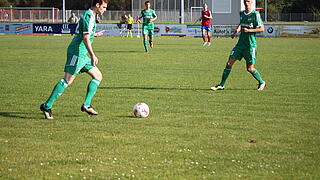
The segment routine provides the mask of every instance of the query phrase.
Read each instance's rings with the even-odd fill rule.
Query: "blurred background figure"
[[[68,20],[69,23],[74,24],[78,23],[78,18],[75,13],[76,12],[72,12],[71,15],[71,16]]]
[[[128,14],[127,19],[127,32],[126,37],[129,37],[129,33],[131,38],[133,38],[132,31],[132,27],[134,20],[132,16],[130,15],[132,14]]]

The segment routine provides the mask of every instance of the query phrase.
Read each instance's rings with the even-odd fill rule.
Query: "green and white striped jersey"
[[[247,15],[245,11],[241,11],[240,14],[240,21],[241,29],[246,28],[251,29],[255,29],[262,26],[263,24],[261,17],[259,12],[253,10],[249,13]],[[258,46],[257,45],[256,40],[256,33],[245,33],[241,31],[239,41],[238,40],[237,46],[254,47]]]
[[[83,41],[84,34],[90,34],[90,39],[91,43],[93,41],[96,30],[96,20],[92,10],[90,9],[89,9],[82,14],[79,21],[77,25],[76,32],[74,37],[68,48],[69,53],[70,51],[74,53],[74,54],[85,55],[88,53],[88,52]]]

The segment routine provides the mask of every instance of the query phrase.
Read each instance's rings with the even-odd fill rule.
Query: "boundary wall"
[[[0,23],[0,34],[67,34],[74,34],[77,24],[39,23]],[[256,34],[261,37],[320,37],[320,25],[265,25],[265,32]],[[201,30],[200,25],[192,25],[170,24],[155,24],[155,36],[179,36],[181,37],[186,36],[197,37],[201,36]],[[117,36],[121,35],[125,35],[126,31],[125,32],[126,28],[125,24],[119,24],[115,23],[111,24],[98,23],[97,26],[97,31],[106,30],[105,35],[113,35]],[[213,25],[212,36],[230,36],[234,31],[236,27],[235,25]],[[138,35],[138,28],[137,24],[134,24],[132,30],[134,36]]]

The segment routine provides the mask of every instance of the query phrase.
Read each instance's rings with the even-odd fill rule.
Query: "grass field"
[[[273,179],[320,179],[320,173],[320,105],[319,84],[320,64],[320,39],[308,39],[262,38],[258,39],[258,58],[256,66],[267,83],[266,91],[256,91],[257,83],[245,69],[245,61],[236,63],[226,84],[226,90],[215,92],[209,90],[210,86],[218,84],[230,51],[237,41],[225,38],[217,38],[211,47],[202,47],[201,38],[156,38],[155,48],[147,55],[143,52],[142,39],[129,39],[117,37],[104,37],[96,38],[93,45],[100,62],[98,66],[105,76],[93,101],[93,105],[99,112],[99,116],[91,117],[81,112],[80,107],[83,102],[89,77],[82,73],[55,103],[53,109],[54,120],[45,120],[39,109],[63,74],[67,46],[72,37],[68,36],[28,36],[2,35],[0,39],[0,80],[0,179]],[[146,102],[152,111],[148,118],[138,119],[133,117],[132,108],[136,102]]]

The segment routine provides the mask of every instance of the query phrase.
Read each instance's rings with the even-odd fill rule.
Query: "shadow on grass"
[[[27,119],[41,119],[40,116],[38,118],[30,116],[33,115],[39,115],[39,113],[34,113],[18,112],[0,112],[0,116],[5,117],[12,118]]]
[[[118,53],[140,53],[138,52],[143,53],[145,52],[143,50],[139,51],[127,50],[105,50],[101,51],[97,50],[94,52],[103,52]]]
[[[133,115],[131,116],[117,116],[115,117],[123,118],[136,119],[138,118]]]
[[[99,87],[99,89],[112,89],[110,90],[124,89],[141,90],[162,90],[179,91],[210,91],[210,89],[193,88],[173,88],[157,87]]]
[[[99,87],[99,89],[106,89],[115,90],[124,89],[141,90],[160,90],[177,91],[198,91],[215,92],[232,91],[256,91],[256,89],[248,89],[234,88],[226,89],[222,91],[221,90],[217,91],[213,91],[209,88],[204,89],[202,88],[178,88],[172,87],[174,88],[158,87]]]

